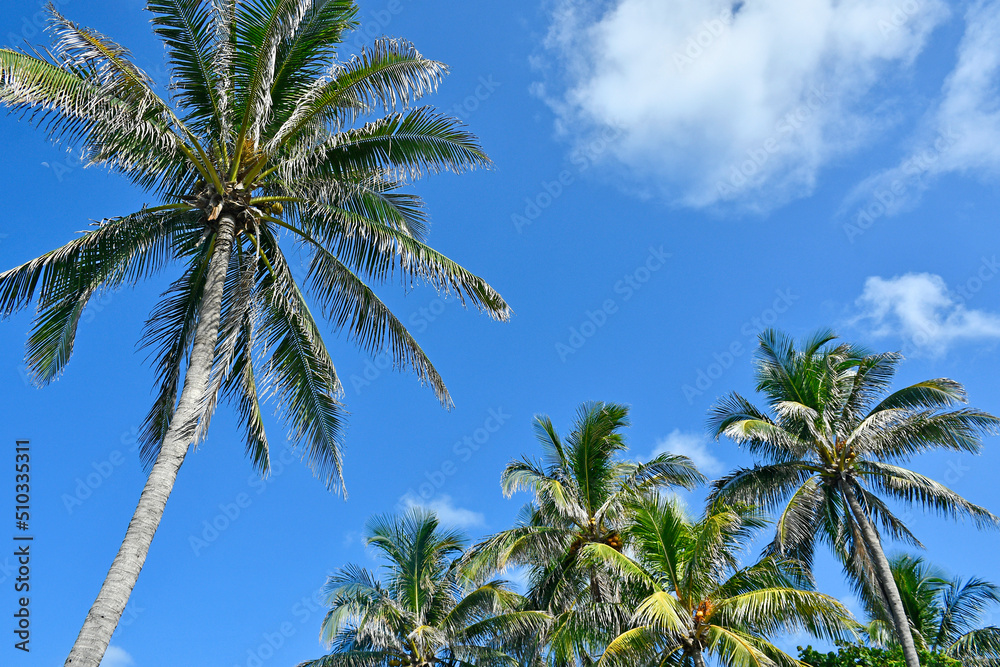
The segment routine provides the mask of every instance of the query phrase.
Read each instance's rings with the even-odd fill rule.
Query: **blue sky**
[[[421,342],[451,390],[456,409],[442,410],[429,389],[361,354],[330,329],[328,337],[351,414],[346,453],[347,500],[331,495],[289,451],[265,482],[252,475],[230,411],[221,409],[205,442],[187,460],[105,665],[291,665],[324,652],[317,639],[322,610],[311,600],[329,572],[349,562],[373,564],[360,539],[366,517],[416,501],[477,536],[509,526],[525,497],[502,498],[498,474],[510,458],[538,452],[530,431],[533,414],[547,413],[564,432],[583,400],[617,401],[632,406],[628,442],[638,458],[666,448],[693,456],[710,476],[753,461],[731,444],[704,436],[705,412],[718,396],[734,390],[752,395],[751,357],[757,331],[771,325],[800,337],[824,326],[876,349],[905,351],[898,383],[948,376],[966,384],[973,405],[999,414],[1000,260],[996,229],[1000,159],[1000,2],[753,0],[743,3],[642,0],[475,3],[366,0],[360,4],[364,32],[348,39],[348,52],[378,33],[411,39],[424,54],[449,64],[452,72],[430,102],[463,118],[480,137],[496,169],[464,176],[442,175],[416,184],[433,217],[431,244],[491,281],[516,312],[510,324],[496,323],[424,288],[386,287],[380,293]],[[169,276],[97,300],[83,316],[74,357],[62,378],[42,390],[27,386],[21,361],[30,318],[26,312],[0,324],[0,382],[4,398],[3,442],[29,437],[33,455],[32,653],[24,657],[3,641],[3,664],[48,665],[63,661],[120,542],[145,478],[132,443],[152,400],[153,374],[135,345],[145,318]],[[94,220],[130,212],[149,200],[118,178],[81,166],[74,152],[52,146],[26,122],[3,118],[5,215],[0,225],[0,267],[12,267],[61,244]],[[954,573],[998,580],[997,535],[916,512],[910,519],[930,558]],[[162,51],[137,0],[96,3],[63,0],[63,13],[130,46],[146,71],[163,83]],[[995,512],[1000,509],[998,440],[991,438],[982,456],[930,455],[912,465]],[[0,1],[0,34],[5,44],[39,40],[34,3]],[[837,568],[825,561],[818,574],[822,588],[851,602]],[[9,557],[0,556],[0,607],[14,611]],[[271,420],[272,443],[282,426]]]

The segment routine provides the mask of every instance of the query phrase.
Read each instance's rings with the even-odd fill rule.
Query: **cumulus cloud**
[[[928,35],[949,13],[942,0],[757,0],[753,2],[665,0],[558,0],[545,45],[551,55],[548,77],[536,90],[557,112],[559,128],[577,137],[580,167],[613,157],[651,194],[665,194],[678,203],[700,207],[722,202],[762,211],[812,191],[819,170],[840,152],[851,150],[890,120],[894,112],[884,78],[909,66],[923,49]]]
[[[899,337],[903,339],[904,351],[942,355],[953,343],[964,340],[984,340],[1000,338],[1000,314],[967,308],[964,302],[972,295],[965,289],[956,293],[949,290],[941,276],[927,273],[909,273],[888,279],[875,276],[867,279],[862,295],[856,301],[862,312],[857,320],[869,327],[871,335],[879,337]],[[986,262],[981,269],[990,268],[994,272],[987,275],[991,278],[997,272],[997,263],[993,260],[992,267]]]
[[[943,84],[940,100],[928,112],[898,165],[879,172],[859,184],[847,199],[847,206],[860,208],[853,216],[863,229],[872,217],[894,214],[916,203],[920,194],[939,175],[956,172],[988,177],[1000,174],[1000,97],[996,88],[1000,82],[1000,2],[978,2],[969,8],[965,16],[966,29],[958,48],[956,65]]]
[[[431,500],[425,500],[408,494],[402,498],[402,504],[407,509],[418,507],[434,512],[437,516],[441,524],[457,528],[467,528],[484,525],[484,514],[467,509],[455,506],[450,495],[443,495]]]
[[[702,472],[709,475],[721,473],[725,468],[723,462],[714,456],[710,450],[711,443],[707,437],[698,434],[688,433],[676,429],[657,443],[651,458],[663,453],[669,453],[688,456]]]
[[[136,663],[130,654],[120,647],[112,645],[108,647],[101,662],[101,667],[133,667]]]

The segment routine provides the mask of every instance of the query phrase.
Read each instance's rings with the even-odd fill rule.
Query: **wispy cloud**
[[[130,654],[120,647],[112,645],[108,648],[101,662],[101,667],[134,667],[136,663]]]
[[[708,475],[719,474],[725,469],[724,463],[713,455],[710,449],[712,445],[711,441],[704,435],[683,432],[677,428],[658,442],[651,455],[651,458],[663,453],[669,453],[687,456],[693,461],[700,471]]]
[[[1000,74],[1000,2],[976,2],[968,9],[965,16],[966,29],[958,48],[956,65],[943,84],[940,98],[926,115],[899,165],[874,174],[858,185],[847,199],[844,207],[852,207],[862,201],[877,196],[884,208],[879,210],[879,215],[892,215],[916,204],[921,194],[938,176],[949,173],[966,173],[978,176],[997,176],[1000,172],[1000,96],[997,85]]]
[[[403,497],[402,502],[407,509],[417,507],[432,511],[436,514],[441,524],[458,528],[467,528],[484,525],[485,521],[483,514],[464,508],[456,507],[449,495],[442,495],[432,500],[424,500],[408,495]]]
[[[952,293],[940,276],[928,273],[908,273],[890,279],[874,276],[866,280],[863,292],[856,303],[862,312],[854,321],[869,329],[870,334],[877,337],[897,337],[902,339],[905,349],[933,355],[943,354],[953,343],[963,340],[984,340],[1000,338],[1000,314],[967,308],[962,295]]]
[[[866,2],[838,2],[834,0],[761,0],[753,2],[664,0],[558,0],[546,44],[550,60],[538,59],[547,79],[536,90],[557,112],[559,129],[577,137],[583,151],[597,134],[615,127],[614,146],[601,157],[613,156],[647,194],[664,194],[675,202],[696,207],[725,203],[762,211],[811,192],[822,167],[838,154],[854,149],[901,113],[885,79],[907,68],[921,52],[931,31],[948,16],[948,5],[940,0],[870,0]]]

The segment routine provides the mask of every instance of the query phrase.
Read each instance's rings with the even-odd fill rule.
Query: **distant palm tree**
[[[572,431],[564,442],[547,416],[536,417],[534,430],[544,452],[544,461],[538,462],[526,458],[509,463],[501,475],[501,487],[508,497],[518,490],[531,491],[535,500],[523,509],[518,526],[485,539],[470,550],[467,561],[491,569],[502,569],[512,565],[527,566],[530,583],[528,597],[532,608],[546,611],[555,616],[552,645],[555,662],[562,664],[576,659],[586,663],[589,655],[603,651],[605,632],[625,620],[618,602],[620,586],[610,572],[598,567],[580,567],[578,556],[585,544],[602,543],[621,550],[624,545],[621,531],[629,522],[628,502],[638,494],[679,487],[690,489],[706,480],[688,457],[665,453],[641,464],[618,458],[627,448],[620,430],[629,425],[627,406],[612,403],[592,402],[581,405]]]
[[[632,508],[633,524],[626,530],[632,553],[623,553],[603,544],[585,546],[583,558],[600,562],[626,580],[640,584],[646,591],[634,609],[630,628],[612,641],[601,658],[600,665],[629,666],[644,665],[704,667],[706,656],[714,656],[723,665],[743,666],[800,665],[768,640],[777,633],[807,630],[815,635],[836,640],[853,639],[855,623],[846,609],[835,599],[807,588],[808,580],[800,565],[771,556],[747,567],[740,567],[739,554],[747,549],[755,533],[767,523],[755,508],[712,505],[700,520],[690,520],[678,500],[653,496],[639,499]]]
[[[774,416],[768,415],[734,392],[718,402],[712,410],[709,422],[717,437],[726,435],[754,454],[768,459],[766,464],[737,470],[716,481],[709,501],[758,504],[769,509],[785,504],[771,549],[778,555],[790,554],[809,564],[817,538],[828,543],[853,577],[883,595],[909,667],[919,667],[906,616],[875,522],[888,536],[920,545],[901,519],[893,515],[879,494],[904,503],[915,503],[946,516],[970,515],[980,527],[996,527],[1000,519],[927,477],[898,465],[927,450],[938,449],[974,453],[981,451],[981,434],[995,431],[1000,420],[985,412],[973,408],[945,409],[967,400],[961,384],[947,379],[928,380],[889,393],[890,383],[901,355],[893,353],[874,354],[852,344],[832,344],[836,335],[823,330],[808,340],[800,351],[786,335],[770,330],[761,334],[756,371],[757,390],[763,392]]]
[[[347,566],[328,578],[325,590],[330,608],[322,624],[320,637],[334,651],[321,659],[301,663],[300,667],[517,667],[514,649],[532,635],[540,632],[549,619],[543,612],[521,610],[524,601],[503,581],[495,580],[478,583],[464,576],[457,562],[466,541],[459,532],[443,530],[434,514],[414,508],[402,516],[374,517],[368,524],[367,544],[374,547],[385,561],[383,577],[355,565]]]
[[[155,32],[165,44],[172,71],[169,102],[156,95],[151,79],[131,62],[129,51],[92,29],[79,26],[49,7],[53,46],[43,54],[0,49],[0,102],[30,118],[54,139],[74,143],[89,162],[119,172],[162,203],[108,220],[66,245],[0,275],[0,314],[7,317],[37,300],[38,314],[27,344],[27,365],[40,385],[57,378],[69,359],[81,313],[95,293],[137,283],[177,261],[184,268],[148,320],[142,344],[154,348],[160,387],[141,436],[141,456],[152,468],[125,538],[66,664],[97,667],[138,577],[187,448],[203,437],[220,395],[236,408],[244,429],[247,455],[262,474],[268,471],[269,454],[260,401],[272,394],[312,469],[332,488],[341,484],[342,389],[317,324],[287,261],[278,236],[287,234],[304,248],[311,261],[305,282],[323,313],[369,353],[386,348],[399,368],[411,368],[447,406],[451,400],[440,377],[414,339],[365,282],[424,281],[503,320],[510,314],[506,303],[489,285],[425,244],[426,221],[418,198],[399,189],[424,173],[450,169],[457,172],[490,164],[477,142],[458,121],[410,103],[436,88],[447,68],[401,40],[381,40],[348,61],[337,57],[345,32],[355,27],[356,5],[348,0],[149,0]]]
[[[1000,586],[974,576],[964,582],[959,578],[947,579],[939,569],[931,565],[923,558],[903,554],[890,559],[890,567],[912,630],[915,643],[919,648],[960,660],[963,665],[977,665],[983,667],[1000,667],[1000,627],[993,626],[979,627],[985,612],[991,606],[1000,604]],[[890,621],[880,597],[864,589],[861,595],[871,620],[867,633],[876,642],[882,644],[895,644]]]

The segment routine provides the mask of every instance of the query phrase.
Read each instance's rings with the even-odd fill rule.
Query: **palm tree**
[[[889,560],[894,580],[910,623],[915,644],[921,649],[942,654],[960,661],[964,664],[986,667],[1000,666],[1000,628],[995,626],[979,627],[985,611],[992,605],[1000,603],[1000,586],[977,577],[973,577],[963,582],[961,578],[947,579],[941,571],[923,558],[902,554]],[[895,644],[890,628],[891,623],[879,596],[866,590],[861,590],[861,596],[871,620],[866,631],[877,644]]]
[[[548,416],[536,417],[534,427],[545,456],[541,463],[527,458],[509,463],[502,474],[501,485],[506,497],[521,489],[532,492],[535,500],[524,507],[517,526],[490,537],[473,547],[466,559],[474,566],[501,570],[512,565],[527,566],[530,583],[528,596],[531,608],[544,610],[556,617],[551,638],[556,664],[566,664],[574,658],[587,663],[589,656],[603,649],[606,630],[625,620],[619,605],[621,587],[608,570],[597,567],[580,567],[578,556],[585,544],[600,543],[622,550],[624,543],[620,532],[629,521],[628,502],[637,494],[679,486],[690,489],[706,480],[688,457],[664,453],[643,464],[622,460],[618,456],[628,448],[620,431],[628,425],[628,407],[612,403],[592,402],[581,405],[571,434],[563,441]]]
[[[800,565],[769,556],[752,565],[741,568],[738,555],[747,548],[755,532],[767,524],[757,509],[713,504],[698,521],[690,520],[678,500],[657,495],[638,499],[632,507],[633,522],[626,530],[632,553],[623,553],[607,545],[591,544],[584,549],[584,558],[600,562],[623,578],[641,584],[645,593],[634,609],[630,628],[612,641],[601,658],[600,665],[647,665],[704,667],[706,656],[715,656],[724,665],[800,665],[768,640],[777,633],[804,630],[836,641],[852,637],[854,624],[847,610],[833,598],[807,588],[808,580]]]
[[[465,576],[457,565],[466,541],[460,533],[442,529],[434,515],[417,507],[400,516],[375,517],[369,521],[367,541],[385,560],[383,577],[351,564],[328,578],[325,591],[330,609],[322,624],[320,638],[335,650],[323,658],[303,663],[298,667],[444,667],[515,667],[518,663],[511,650],[545,625],[549,618],[542,612],[521,610],[524,601],[502,580],[477,582]]]
[[[94,294],[131,285],[177,261],[184,268],[148,319],[142,343],[153,348],[160,387],[141,436],[141,454],[151,471],[126,536],[66,664],[97,667],[133,588],[185,454],[204,435],[220,395],[236,408],[244,430],[247,454],[258,471],[267,474],[269,457],[260,400],[273,395],[312,470],[332,489],[341,486],[342,389],[315,320],[278,241],[282,233],[304,246],[311,260],[305,283],[323,314],[368,352],[388,348],[398,367],[412,369],[447,406],[451,400],[439,375],[412,337],[370,288],[399,276],[406,285],[421,280],[502,320],[510,315],[506,302],[483,281],[425,244],[426,222],[419,198],[400,189],[422,174],[443,170],[461,171],[489,165],[475,138],[452,119],[411,103],[435,88],[447,69],[402,40],[381,40],[348,61],[338,58],[337,48],[355,24],[356,6],[351,0],[150,0],[147,5],[173,71],[168,102],[157,95],[149,77],[131,62],[129,51],[96,31],[76,24],[49,7],[52,48],[42,53],[0,49],[0,101],[45,129],[51,138],[81,145],[88,161],[122,174],[162,203],[107,220],[67,244],[0,275],[0,313],[7,317],[37,300],[38,313],[27,346],[26,363],[39,385],[57,378],[69,359],[80,315]]]
[[[711,410],[710,425],[716,436],[726,435],[755,455],[768,459],[766,464],[737,470],[714,482],[710,502],[750,503],[773,509],[785,503],[770,550],[777,554],[791,554],[809,565],[817,537],[830,545],[853,578],[882,593],[909,667],[919,667],[903,606],[881,543],[877,522],[887,536],[920,545],[903,521],[891,512],[883,498],[921,506],[947,516],[971,516],[980,527],[995,527],[1000,519],[933,480],[901,466],[915,455],[933,449],[979,453],[982,434],[995,431],[999,422],[994,416],[973,408],[948,409],[966,401],[964,387],[949,379],[931,379],[888,393],[900,354],[875,354],[852,344],[833,344],[836,335],[829,331],[818,332],[798,351],[789,337],[771,330],[761,333],[756,371],[757,391],[764,392],[772,417],[735,392],[720,400]]]

